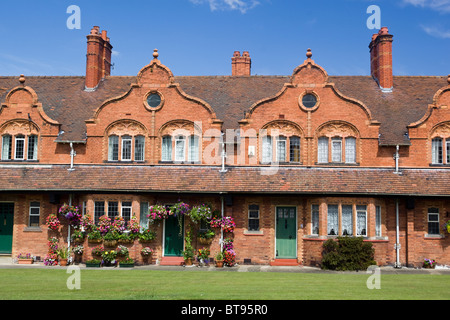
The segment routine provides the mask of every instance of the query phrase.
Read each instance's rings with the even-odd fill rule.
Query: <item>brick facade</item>
[[[234,217],[236,224],[235,232],[224,236],[233,238],[238,263],[270,264],[277,260],[277,207],[295,208],[295,252],[291,257],[304,265],[320,265],[322,242],[337,237],[329,234],[330,207],[337,212],[336,233],[343,234],[344,209],[351,210],[352,235],[357,234],[364,222],[364,239],[373,243],[378,265],[394,265],[397,260],[403,265],[420,266],[424,258],[434,258],[441,264],[450,264],[449,234],[442,230],[442,224],[449,219],[450,205],[448,184],[450,159],[450,83],[447,77],[393,77],[392,72],[392,37],[385,28],[372,38],[370,49],[372,77],[332,77],[312,59],[312,51],[308,50],[306,60],[287,77],[269,77],[251,76],[251,59],[247,52],[232,55],[232,77],[176,77],[160,60],[156,49],[150,63],[135,77],[110,77],[111,45],[106,33],[95,26],[88,38],[87,75],[81,78],[0,78],[0,98],[2,109],[0,116],[1,159],[4,175],[0,202],[15,203],[12,253],[29,252],[44,258],[47,251],[47,240],[56,234],[46,228],[45,219],[71,197],[72,203],[83,206],[86,214],[93,215],[95,201],[132,202],[132,213],[141,219],[142,204],[172,204],[181,200],[193,205],[207,202],[224,215]],[[164,226],[153,225],[158,237],[152,244],[154,261],[164,258]],[[429,208],[437,209],[440,231],[429,234]],[[39,226],[30,226],[30,205],[33,201],[40,204]],[[258,229],[249,229],[249,208],[253,204],[259,208]],[[131,257],[142,263],[139,251],[143,247],[137,240],[129,246]],[[220,231],[210,247],[212,254],[220,249]],[[66,240],[68,229],[65,225],[57,234],[63,244]],[[86,241],[84,260],[90,259],[93,245]],[[313,207],[318,209],[317,232],[313,232]],[[397,147],[399,173],[394,173]],[[397,235],[400,245],[399,257],[395,247]],[[228,157],[222,159],[223,146]],[[399,221],[397,233],[397,201]],[[227,172],[219,172],[223,165]],[[194,240],[195,247],[202,247]]]

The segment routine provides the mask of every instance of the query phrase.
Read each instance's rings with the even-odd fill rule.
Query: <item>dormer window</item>
[[[2,135],[2,151],[1,160],[5,161],[9,160],[26,161],[37,161],[38,143],[38,138],[36,135],[32,135],[26,136],[21,134],[14,136],[8,134]]]
[[[144,153],[145,149],[145,136],[135,136],[125,135],[120,137],[116,135],[109,136],[108,151],[108,161],[125,161],[123,162],[137,161],[137,162],[146,160],[145,159]],[[134,141],[134,149],[133,146],[133,139]]]

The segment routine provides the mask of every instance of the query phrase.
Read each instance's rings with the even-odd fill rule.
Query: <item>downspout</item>
[[[399,202],[397,198],[396,200],[396,242],[395,246],[396,252],[396,259],[395,268],[401,268],[400,259],[400,252],[399,254],[400,249],[399,234]]]
[[[396,148],[396,153],[394,154],[395,164],[395,169],[394,173],[396,174],[400,174],[399,169],[399,160],[400,156],[399,155],[399,145],[397,145]]]
[[[221,199],[221,214],[223,220],[224,217],[224,197],[222,194]],[[221,235],[220,242],[221,250],[220,250],[222,253],[223,249],[223,228],[221,228]]]
[[[71,150],[70,153],[71,161],[70,168],[67,170],[72,171],[76,170],[74,168],[74,157],[76,156],[76,152],[74,151],[73,144],[74,143],[70,142],[70,146]]]
[[[227,156],[226,155],[225,146],[224,137],[224,133],[222,133],[222,151],[221,155],[222,161],[222,167],[220,171],[222,173],[223,173],[227,172],[227,169],[225,167],[225,160]]]
[[[67,239],[68,245],[69,248],[71,244],[71,237],[70,235],[71,231],[71,227],[69,222],[68,229],[68,237]],[[72,206],[72,194],[69,194],[69,206]]]

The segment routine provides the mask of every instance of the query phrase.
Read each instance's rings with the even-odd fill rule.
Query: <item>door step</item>
[[[169,266],[179,266],[184,264],[184,260],[183,257],[162,257],[161,262],[160,260],[160,265]]]
[[[275,260],[270,262],[270,265],[273,266],[298,266],[300,265],[297,259],[275,259]]]

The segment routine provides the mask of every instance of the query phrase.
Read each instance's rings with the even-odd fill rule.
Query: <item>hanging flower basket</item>
[[[170,216],[174,215],[173,211],[169,208],[164,207],[166,206],[160,205],[154,205],[149,207],[149,214],[147,215],[149,218],[149,223],[152,224],[156,221],[161,221],[168,218]]]
[[[66,204],[60,207],[58,213],[66,218],[71,226],[77,227],[80,225],[82,217],[80,210],[77,206],[70,206]]]
[[[61,225],[59,220],[56,214],[51,214],[47,217],[46,222],[49,229],[50,230],[54,231],[58,231],[60,226]]]

